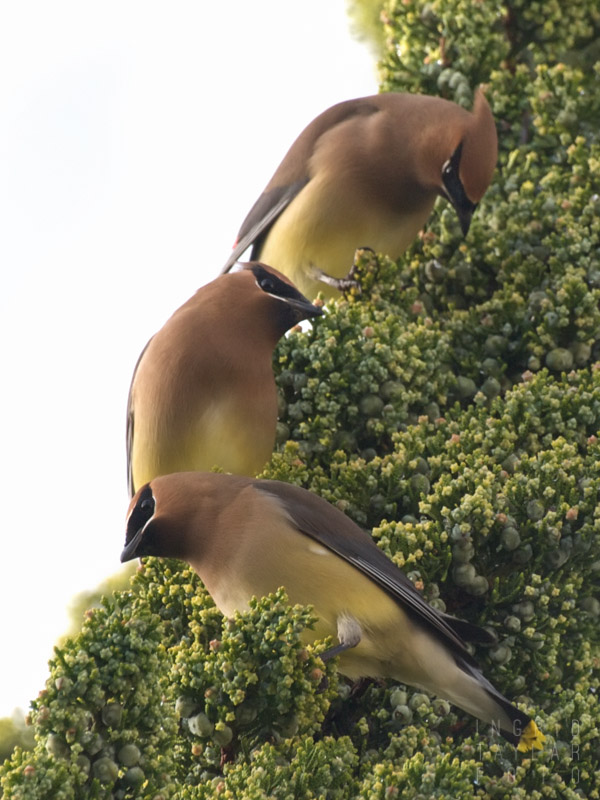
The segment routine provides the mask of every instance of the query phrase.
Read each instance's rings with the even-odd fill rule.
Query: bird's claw
[[[362,291],[359,281],[352,279],[355,272],[355,266],[353,265],[347,276],[343,278],[336,278],[328,274],[316,267],[312,267],[311,271],[314,279],[332,287],[342,293],[348,292],[350,290],[354,290],[360,295]]]

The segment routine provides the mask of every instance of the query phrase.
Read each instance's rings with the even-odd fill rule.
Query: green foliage
[[[471,98],[471,88],[487,79],[491,70],[504,62],[510,54],[511,42],[505,27],[505,4],[495,1],[489,2],[467,3],[462,0],[436,0],[424,3],[419,0],[390,0],[384,13],[385,29],[389,46],[382,63],[382,91],[409,91],[440,95],[463,105],[469,105]]]
[[[277,800],[286,800],[291,797],[326,797],[332,800],[345,800],[355,783],[353,771],[357,760],[348,741],[342,738],[337,740],[328,737],[315,743],[309,740],[297,741],[288,740],[278,749],[267,743],[255,753],[250,763],[242,763],[225,768],[225,776],[203,785],[188,795],[196,800],[207,800],[217,795],[228,800],[263,800],[268,797]],[[285,761],[280,757],[285,754]]]
[[[440,94],[470,107],[474,86],[485,81],[499,131],[499,168],[463,242],[454,212],[440,200],[423,235],[397,264],[364,252],[357,261],[362,290],[332,304],[308,332],[295,331],[278,346],[274,360],[281,399],[278,449],[264,475],[311,488],[370,530],[380,547],[402,567],[431,604],[493,630],[497,643],[475,653],[486,675],[515,702],[532,714],[548,738],[543,752],[525,757],[449,704],[403,686],[380,683],[351,687],[317,657],[327,643],[310,644],[311,610],[287,607],[283,593],[256,602],[249,611],[225,623],[193,572],[177,563],[148,560],[127,593],[116,594],[57,652],[48,684],[32,715],[37,744],[30,754],[18,750],[0,773],[5,797],[25,800],[98,797],[191,800],[214,798],[559,798],[600,798],[599,666],[600,570],[600,94],[597,90],[599,7],[591,0],[568,4],[391,0],[385,15],[386,52],[380,68],[384,89]]]
[[[11,717],[0,719],[0,763],[10,756],[15,747],[19,746],[25,749],[31,749],[33,746],[33,732],[31,728],[27,726],[23,712],[18,708]]]
[[[314,621],[310,610],[298,606],[290,609],[283,591],[253,603],[250,611],[225,622],[193,572],[176,563],[149,559],[134,579],[131,592],[118,592],[98,610],[89,612],[82,631],[56,650],[46,688],[34,703],[31,716],[36,742],[33,752],[16,751],[0,772],[0,783],[4,797],[19,800],[160,798],[172,796],[178,784],[204,784],[221,775],[224,764],[237,759],[257,758],[265,740],[281,743],[288,737],[309,737],[320,729],[333,697],[337,697],[337,676],[332,663],[325,668],[317,654],[328,645],[306,646],[301,639],[305,628]],[[302,771],[305,747],[299,749],[297,770]]]
[[[595,44],[600,30],[600,10],[595,0],[580,0],[574,3],[517,1],[509,3],[492,0],[468,3],[463,0],[388,0],[384,15],[387,51],[382,61],[382,87],[384,91],[417,91],[429,94],[440,94],[461,104],[468,102],[471,87],[488,80],[492,71],[500,69],[511,74],[521,64],[531,69],[541,64],[552,66],[561,61],[578,61],[573,56],[574,49],[581,51]],[[597,48],[585,53],[589,58],[597,54]]]
[[[135,796],[135,787],[141,783],[154,794],[167,786],[174,768],[171,749],[176,728],[174,711],[163,706],[163,692],[169,688],[166,682],[166,654],[162,642],[160,618],[122,592],[103,602],[103,607],[91,613],[81,632],[56,650],[46,688],[34,702],[30,720],[35,727],[36,745],[33,753],[24,753],[17,749],[11,761],[5,765],[1,784],[5,797],[32,800],[44,798],[109,798],[114,788],[122,798]]]
[[[330,672],[327,691],[320,689],[325,676],[322,663],[311,649],[303,647],[300,635],[313,621],[310,611],[299,606],[294,608],[290,617],[285,593],[281,590],[275,596],[254,601],[248,613],[235,615],[207,644],[205,628],[193,621],[191,625],[191,638],[186,638],[173,648],[172,677],[178,693],[176,708],[181,718],[181,731],[193,758],[187,760],[187,780],[204,781],[219,774],[224,750],[229,760],[241,752],[247,755],[268,740],[280,741],[286,737],[311,735],[319,731],[337,684],[335,674]]]
[[[117,591],[123,591],[127,589],[135,568],[132,564],[127,564],[117,573],[109,577],[93,590],[82,592],[74,597],[70,604],[69,611],[70,622],[68,631],[64,636],[72,636],[79,632],[86,614],[89,610],[102,607],[102,597],[112,594]]]

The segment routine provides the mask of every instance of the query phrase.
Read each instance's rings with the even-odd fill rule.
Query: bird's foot
[[[336,278],[318,268],[313,266],[311,269],[311,275],[315,280],[323,283],[335,289],[341,293],[344,293],[350,290],[354,290],[360,294],[361,290],[360,283],[353,279],[353,267],[345,278]]]
[[[362,295],[364,277],[369,273],[375,276],[379,268],[375,256],[375,251],[370,247],[360,247],[355,252],[354,261],[347,275],[341,278],[337,278],[330,275],[314,265],[311,265],[310,270],[311,277],[316,281],[319,281],[335,289],[345,295],[351,295],[358,296]],[[378,267],[375,271],[373,268],[373,263]]]
[[[364,677],[358,679],[353,685],[351,689],[350,696],[351,699],[360,699],[372,685],[382,685],[383,681],[376,681],[375,679],[368,677]]]
[[[233,745],[229,744],[231,745],[222,746],[220,756],[220,769],[223,769],[224,765],[234,760],[235,754],[234,750]]]
[[[357,619],[351,615],[345,613],[341,613],[337,620],[337,634],[339,643],[320,654],[321,661],[325,662],[339,655],[346,650],[356,647],[360,642],[362,637],[362,629]]]
[[[324,663],[337,656],[354,645],[350,644],[341,643],[328,649],[322,653],[319,656]]]

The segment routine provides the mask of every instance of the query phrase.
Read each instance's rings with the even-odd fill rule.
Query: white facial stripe
[[[259,282],[255,278],[255,282],[258,288],[266,294],[272,297],[277,300],[288,303],[288,299],[266,291],[260,286]]]

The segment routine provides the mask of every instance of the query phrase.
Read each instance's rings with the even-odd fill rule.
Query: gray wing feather
[[[257,261],[260,257],[260,247],[269,230],[277,218],[307,183],[310,178],[306,177],[289,185],[275,188],[261,194],[244,221],[238,234],[238,239],[233,250],[221,271],[221,274],[228,272],[250,246],[254,245],[251,258]]]

